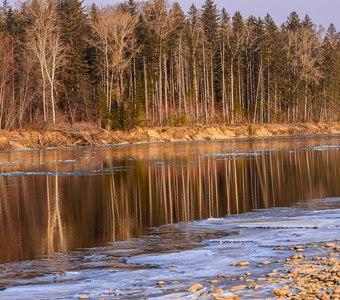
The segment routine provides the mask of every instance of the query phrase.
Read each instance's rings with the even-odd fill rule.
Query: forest
[[[166,0],[151,0],[144,2],[127,1],[119,4],[102,6],[86,6],[80,0],[30,0],[18,3],[14,9],[4,0],[0,16],[0,130],[20,130],[38,124],[89,124],[108,129],[130,129],[136,126],[188,126],[200,124],[247,124],[317,122],[338,121],[340,106],[340,35],[332,23],[325,29],[322,25],[316,26],[308,15],[301,17],[295,12],[291,13],[283,24],[277,25],[269,14],[262,18],[253,16],[243,17],[239,11],[231,15],[226,8],[218,9],[213,0],[208,0],[199,8],[192,4],[188,12],[184,12],[177,2],[171,3]]]

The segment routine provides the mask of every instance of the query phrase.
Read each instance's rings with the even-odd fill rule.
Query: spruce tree
[[[218,48],[218,43],[215,41],[218,41],[219,25],[219,19],[220,15],[216,5],[213,0],[206,0],[202,7],[202,20],[206,45],[208,51],[209,59],[207,66],[208,73],[210,73],[210,79],[208,83],[210,86],[210,97],[211,115],[211,119],[213,119],[215,115],[215,102],[216,86],[215,77],[216,59],[219,59],[216,56],[216,52]]]
[[[60,7],[60,18],[59,23],[61,30],[61,37],[67,49],[65,63],[61,74],[62,84],[61,94],[62,96],[62,106],[65,110],[69,110],[71,122],[83,119],[84,118],[90,101],[91,89],[91,84],[89,74],[88,75],[90,69],[88,61],[88,33],[90,32],[90,28],[87,22],[87,17],[83,5],[83,1],[75,0],[61,0]]]

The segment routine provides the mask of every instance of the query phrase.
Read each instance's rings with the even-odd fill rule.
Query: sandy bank
[[[67,126],[54,126],[47,129],[41,130],[22,131],[21,134],[15,131],[7,132],[2,132],[0,136],[0,150],[36,149],[87,146],[108,145],[155,142],[188,141],[209,140],[219,140],[232,138],[280,136],[298,135],[315,134],[340,133],[340,127],[339,123],[324,123],[320,124],[310,123],[301,123],[299,124],[280,124],[250,125],[237,125],[233,126],[219,125],[197,125],[193,127],[165,127],[143,128],[136,128],[130,131],[109,131],[102,129],[83,125]]]

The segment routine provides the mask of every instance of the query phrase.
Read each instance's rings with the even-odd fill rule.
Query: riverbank
[[[129,131],[110,131],[85,125],[65,126],[53,126],[40,130],[25,130],[20,133],[16,131],[4,132],[0,135],[0,150],[14,150],[37,149],[87,146],[110,145],[138,143],[184,141],[215,140],[220,140],[232,138],[259,137],[316,134],[340,133],[340,124],[335,122],[318,124],[312,123],[288,124],[242,125],[229,126],[223,125],[197,125],[193,127],[163,127],[143,128],[139,127]]]
[[[231,268],[238,268],[238,271],[234,270],[232,276],[228,275],[230,272],[216,274],[216,278],[210,277],[193,284],[182,290],[182,294],[177,298],[185,298],[192,294],[193,298],[221,300],[224,299],[251,299],[256,300],[263,299],[267,300],[276,298],[283,299],[287,298],[297,300],[308,299],[321,299],[325,300],[334,299],[340,299],[340,269],[338,256],[340,249],[338,240],[330,242],[314,242],[297,244],[296,242],[284,247],[277,244],[267,245],[261,245],[261,247],[277,250],[278,255],[273,255],[256,265],[252,264],[247,261],[237,262],[233,264]],[[156,284],[168,290],[173,297],[167,297],[170,299],[176,298],[176,292],[181,293],[179,289],[175,289],[172,287],[180,282],[168,282],[160,281]],[[258,271],[266,267],[265,271]],[[297,237],[301,234],[295,234]]]

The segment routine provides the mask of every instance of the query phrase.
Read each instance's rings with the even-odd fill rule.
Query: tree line
[[[240,123],[321,122],[338,120],[340,76],[340,35],[332,23],[326,31],[322,26],[316,26],[308,15],[301,19],[296,12],[292,12],[279,27],[268,13],[264,18],[249,16],[246,20],[238,11],[231,16],[224,7],[220,11],[212,0],[207,0],[199,9],[193,4],[186,14],[177,2],[171,4],[166,0],[151,0],[141,3],[130,0],[115,5],[97,6],[93,4],[86,8],[80,0],[30,0],[19,3],[15,9],[4,0],[0,16],[0,125],[3,130],[20,129],[38,123],[67,122],[71,124],[86,122],[113,129],[128,129],[138,125],[151,126],[171,126],[215,123],[234,124]]]

